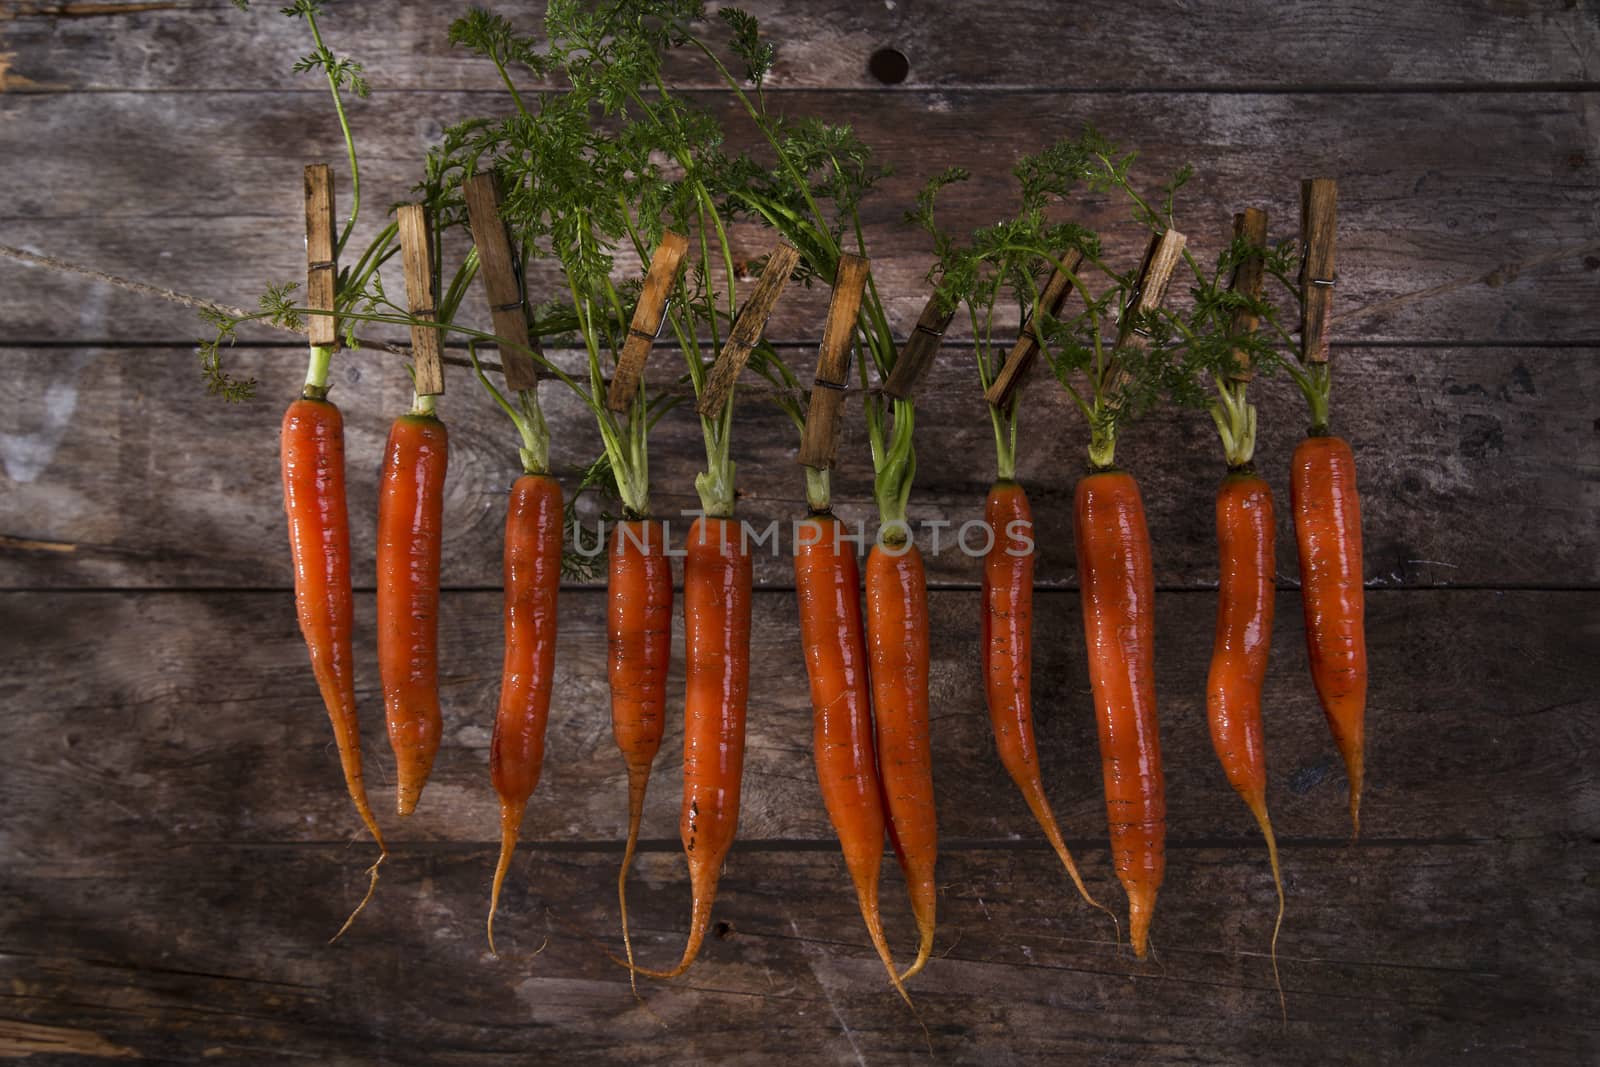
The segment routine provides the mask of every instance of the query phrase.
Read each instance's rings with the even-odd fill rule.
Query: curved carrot
[[[1278,913],[1272,940],[1274,971],[1277,976],[1276,947],[1284,911],[1284,897],[1277,848],[1266,802],[1266,772],[1261,704],[1274,620],[1276,523],[1272,495],[1267,483],[1249,470],[1231,472],[1218,487],[1215,505],[1220,560],[1218,610],[1213,654],[1207,682],[1207,707],[1211,738],[1227,779],[1254,816],[1265,839],[1278,900]]]
[[[647,520],[626,520],[615,526],[609,547],[608,666],[613,734],[626,764],[629,791],[627,840],[618,879],[619,906],[628,965],[632,968],[632,951],[627,919],[626,882],[637,843],[643,806],[651,770],[662,740],[671,642],[672,575],[664,528]]]
[[[874,740],[861,605],[860,574],[852,544],[845,540],[842,526],[833,515],[811,515],[797,528],[794,559],[802,645],[807,668],[813,714],[815,763],[820,790],[855,888],[868,934],[898,993],[910,1003],[896,970],[884,934],[879,907],[879,881],[884,847],[885,815]]]
[[[735,837],[739,812],[748,692],[752,565],[737,522],[726,517],[702,516],[690,526],[684,564],[684,589],[686,688],[684,742],[684,780],[680,830],[691,880],[692,910],[688,940],[680,961],[668,971],[639,969],[639,973],[662,978],[678,977],[694,962],[708,929],[721,869]]]
[[[1363,561],[1359,506],[1354,458],[1348,442],[1333,436],[1310,436],[1297,445],[1292,460],[1291,500],[1299,551],[1304,617],[1311,673],[1333,737],[1345,763],[1349,784],[1349,805],[1353,833],[1359,833],[1359,814],[1364,772],[1364,719],[1367,683],[1367,660],[1364,630]]]
[[[523,474],[511,489],[505,530],[504,579],[505,649],[500,697],[490,751],[490,777],[500,801],[501,850],[493,880],[487,927],[490,952],[494,953],[493,924],[502,886],[512,859],[526,805],[538,783],[541,772],[553,674],[557,626],[557,601],[562,564],[563,506],[560,482],[545,474]]]
[[[1079,480],[1075,497],[1075,533],[1083,618],[1091,684],[1095,701],[1113,861],[1130,901],[1130,937],[1137,956],[1145,957],[1156,898],[1164,876],[1165,801],[1154,684],[1154,588],[1150,548],[1142,501],[1136,481],[1124,471],[1100,471]]]
[[[1035,553],[1031,507],[1023,487],[1014,481],[1005,478],[993,484],[986,501],[985,520],[992,537],[984,559],[982,612],[980,617],[983,673],[989,715],[1000,759],[1085,902],[1106,911],[1087,890],[1060,832],[1043,787],[1034,736],[1031,695],[1033,581]]]
[[[933,788],[928,699],[929,648],[925,576],[922,558],[914,543],[906,542],[891,549],[876,543],[868,556],[866,572],[866,626],[880,777],[889,819],[889,836],[903,872],[919,932],[919,951],[913,964],[900,976],[903,982],[921,972],[931,954],[935,928],[937,892],[934,876],[937,854],[937,827]]]
[[[313,672],[332,726],[347,789],[358,814],[381,850],[372,870],[368,893],[356,912],[370,899],[377,880],[377,868],[388,851],[369,804],[364,783],[355,690],[352,645],[353,609],[342,414],[335,404],[319,397],[301,397],[288,406],[281,427],[281,469],[299,625],[309,651]]]
[[[437,625],[443,493],[448,451],[446,426],[432,415],[410,413],[395,419],[389,434],[380,489],[377,540],[377,600],[379,668],[385,697],[389,735],[397,763],[397,808],[402,817],[413,813],[431,771],[442,731],[437,682]]]

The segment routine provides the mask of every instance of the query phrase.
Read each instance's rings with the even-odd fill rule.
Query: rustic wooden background
[[[442,627],[445,746],[419,815],[384,821],[396,850],[373,905],[339,945],[323,943],[360,895],[372,849],[356,832],[294,621],[276,470],[276,421],[300,381],[301,347],[261,334],[232,355],[260,399],[229,408],[202,393],[190,313],[72,278],[0,261],[0,636],[0,1059],[451,1064],[571,1062],[1112,1063],[1594,1063],[1600,1051],[1591,1000],[1600,976],[1596,776],[1600,386],[1600,6],[1593,0],[1459,0],[1451,3],[1011,1],[999,4],[752,2],[783,47],[776,75],[783,105],[851,120],[898,170],[869,210],[877,273],[903,329],[922,303],[926,246],[894,225],[921,176],[958,161],[979,174],[955,214],[970,224],[987,219],[1015,156],[1088,121],[1143,151],[1151,178],[1189,159],[1201,172],[1182,210],[1195,247],[1214,255],[1229,212],[1253,201],[1291,230],[1301,175],[1341,178],[1336,423],[1356,445],[1365,499],[1372,683],[1365,837],[1345,843],[1344,783],[1305,672],[1292,538],[1281,529],[1279,622],[1267,703],[1271,790],[1290,902],[1280,950],[1289,1021],[1280,1024],[1267,956],[1273,894],[1253,825],[1219,773],[1204,726],[1202,689],[1215,601],[1210,500],[1220,455],[1205,418],[1160,412],[1132,431],[1119,457],[1143,479],[1157,555],[1159,674],[1170,803],[1170,864],[1148,963],[1138,963],[1077,900],[994,757],[974,661],[977,568],[955,553],[932,564],[934,734],[942,832],[939,957],[911,987],[929,1037],[889,991],[866,941],[812,776],[804,679],[785,560],[760,563],[745,818],[722,884],[716,935],[686,979],[644,985],[641,1003],[602,952],[618,944],[614,895],[625,787],[606,721],[601,589],[566,590],[546,775],[531,809],[491,959],[481,936],[495,816],[484,768],[498,671],[499,528],[515,455],[504,422],[458,373],[442,408],[453,432]],[[300,271],[300,166],[342,159],[324,91],[287,68],[305,44],[272,7],[241,16],[224,0],[104,3],[0,3],[0,241],[238,304]],[[1050,792],[1095,890],[1122,905],[1109,865],[1068,529],[1084,431],[1051,386],[1029,388],[1022,465],[1041,525],[1037,722]],[[491,73],[445,44],[453,4],[330,4],[329,43],[366,61],[376,92],[353,110],[372,206],[403,197],[423,147],[451,118],[502,106]],[[407,388],[393,358],[363,352],[337,360],[337,395],[348,415],[369,777],[386,813],[391,780],[370,639],[376,455]],[[975,517],[991,472],[987,423],[960,344],[950,346],[930,383],[913,517]],[[676,958],[688,911],[676,830],[678,731],[661,752],[632,899],[636,943],[646,961]],[[747,404],[736,440],[744,512],[758,522],[797,516],[803,501],[787,422]],[[652,452],[659,509],[689,506],[699,438],[686,415],[663,424]],[[1280,495],[1304,408],[1283,381],[1263,385],[1260,463]],[[821,323],[822,293],[785,297],[773,332],[801,362]],[[575,465],[597,446],[583,411],[551,391],[558,462]],[[871,513],[863,440],[852,434],[838,483],[846,516]],[[874,82],[867,57],[890,46],[910,59],[904,85]],[[902,952],[913,935],[896,874],[885,879],[888,922]],[[1104,203],[1081,206],[1131,256],[1134,236]]]

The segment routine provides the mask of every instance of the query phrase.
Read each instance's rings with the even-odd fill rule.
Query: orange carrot
[[[1284,911],[1284,897],[1277,848],[1266,802],[1266,771],[1261,704],[1274,620],[1276,524],[1271,490],[1265,481],[1246,468],[1231,472],[1218,487],[1215,507],[1220,559],[1218,609],[1213,653],[1207,683],[1208,718],[1213,745],[1228,780],[1255,818],[1266,841],[1279,907],[1273,935],[1274,971],[1276,975],[1276,946]]]
[[[985,519],[992,538],[984,560],[981,624],[982,664],[989,715],[1000,759],[1084,900],[1098,908],[1102,907],[1090,894],[1063,839],[1044,791],[1034,737],[1031,691],[1033,581],[1035,553],[1031,507],[1023,487],[1013,480],[1001,479],[992,486],[986,502]]]
[[[1364,719],[1367,683],[1367,661],[1364,627],[1363,556],[1354,458],[1348,443],[1337,436],[1313,436],[1305,438],[1294,451],[1291,478],[1291,501],[1298,543],[1304,616],[1311,673],[1331,731],[1346,766],[1353,833],[1358,833],[1364,769]]]
[[[937,892],[934,876],[937,854],[937,828],[933,787],[928,698],[929,647],[925,576],[922,557],[913,542],[894,545],[875,544],[868,557],[866,573],[866,628],[880,777],[889,819],[889,835],[906,880],[919,935],[919,951],[913,964],[900,976],[903,982],[921,972],[931,954],[935,928]]]
[[[443,493],[448,451],[446,427],[434,415],[411,412],[394,420],[387,443],[379,499],[377,565],[378,654],[390,739],[397,761],[397,809],[402,817],[413,813],[431,771],[442,731],[437,682],[437,629]]]
[[[504,560],[504,600],[505,649],[500,697],[490,751],[490,777],[500,801],[501,848],[492,886],[487,928],[490,951],[494,953],[493,924],[500,894],[516,845],[525,808],[538,783],[541,772],[553,674],[557,624],[557,600],[561,575],[563,506],[560,483],[546,474],[523,474],[512,486],[506,521]]]
[[[874,739],[861,608],[860,574],[852,544],[844,539],[842,526],[832,514],[812,514],[796,529],[795,570],[801,634],[813,708],[814,754],[820,790],[841,847],[869,936],[897,991],[909,1002],[886,942],[879,907],[879,882],[886,822]]]
[[[708,929],[721,869],[733,842],[738,822],[748,691],[752,564],[736,520],[704,515],[690,527],[684,565],[684,593],[686,682],[684,745],[684,780],[680,830],[691,880],[692,908],[689,936],[680,961],[666,972],[638,968],[638,973],[661,978],[680,976],[694,962]]]
[[[609,549],[608,667],[613,734],[625,762],[628,778],[628,832],[618,883],[622,928],[628,963],[632,968],[632,952],[627,920],[626,883],[638,839],[642,810],[652,766],[662,741],[671,640],[672,575],[664,527],[643,519],[620,522],[614,530]]]
[[[331,722],[348,793],[358,814],[380,848],[379,860],[372,867],[367,900],[377,881],[377,867],[388,853],[368,801],[363,776],[352,654],[353,611],[342,414],[337,406],[320,395],[326,390],[308,388],[306,395],[290,404],[283,419],[281,435],[281,467],[299,625],[309,651],[313,672]]]
[[[1143,503],[1135,479],[1120,470],[1101,470],[1078,481],[1075,503],[1075,532],[1081,599],[1091,685],[1095,701],[1114,866],[1130,900],[1130,938],[1137,956],[1145,957],[1156,898],[1164,876],[1165,798],[1154,691],[1154,585]]]

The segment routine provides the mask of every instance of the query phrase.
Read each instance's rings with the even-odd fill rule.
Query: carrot
[[[937,893],[934,877],[937,854],[937,828],[933,790],[928,698],[929,647],[925,576],[922,558],[914,543],[908,541],[891,547],[876,543],[868,556],[866,575],[866,626],[880,781],[889,818],[889,836],[904,874],[919,934],[918,955],[901,978],[904,982],[922,971],[931,954],[935,928]]]
[[[397,808],[402,817],[413,813],[432,768],[442,730],[437,684],[437,628],[443,492],[448,453],[446,428],[436,417],[417,411],[398,417],[390,428],[380,488],[377,547],[377,595],[379,668],[385,697],[389,733],[397,764]]]
[[[1129,897],[1131,942],[1140,959],[1147,954],[1149,930],[1165,867],[1164,847],[1166,807],[1157,723],[1154,684],[1154,585],[1143,503],[1135,480],[1125,472],[1102,469],[1079,480],[1075,500],[1075,533],[1082,608],[1091,684],[1095,701],[1114,868]]]
[[[748,689],[752,564],[737,522],[729,518],[703,515],[690,526],[684,564],[686,693],[684,740],[684,779],[680,829],[691,881],[692,907],[689,937],[680,961],[666,972],[638,968],[638,973],[666,979],[683,974],[697,957],[709,925],[721,869],[734,840],[738,819],[743,762]]]
[[[1088,891],[1065,844],[1044,791],[1034,737],[1031,690],[1033,576],[1035,559],[1032,511],[1024,488],[1012,479],[1002,479],[993,484],[986,501],[985,519],[992,536],[984,561],[981,625],[982,665],[988,709],[999,757],[1085,902],[1106,911]]]
[[[1278,914],[1273,933],[1274,972],[1276,976],[1276,946],[1284,912],[1284,897],[1276,842],[1266,803],[1266,771],[1261,706],[1261,694],[1267,668],[1274,617],[1275,583],[1275,517],[1271,490],[1265,481],[1246,468],[1233,470],[1218,487],[1215,507],[1220,559],[1218,608],[1214,647],[1207,683],[1207,709],[1212,742],[1228,780],[1255,818],[1265,839],[1278,900]]]
[[[308,387],[306,395],[291,403],[285,413],[281,433],[281,468],[299,625],[309,651],[313,672],[332,726],[347,789],[358,814],[380,848],[379,860],[371,867],[368,893],[356,913],[370,900],[387,848],[369,805],[363,775],[352,654],[353,601],[351,588],[348,510],[346,500],[343,422],[339,407],[324,398],[325,388]]]
[[[563,506],[561,484],[547,474],[522,474],[512,487],[506,522],[504,564],[506,644],[500,697],[490,751],[490,777],[500,801],[501,848],[492,886],[487,929],[490,952],[494,953],[493,924],[501,889],[513,855],[526,805],[540,779],[552,683],[557,626],[557,600],[561,575]]]
[[[628,831],[618,883],[623,938],[631,969],[632,952],[627,920],[626,881],[636,847],[649,776],[662,740],[671,642],[672,575],[663,527],[643,519],[623,521],[614,528],[609,550],[608,620],[609,674],[613,735],[626,763],[628,779]]]
[[[897,991],[910,1003],[896,970],[884,933],[879,907],[879,880],[884,846],[885,816],[874,738],[861,607],[860,576],[853,547],[845,541],[841,525],[832,514],[810,515],[796,531],[795,569],[802,647],[806,662],[813,710],[814,755],[819,786],[855,889],[868,934]]]
[[[1359,813],[1364,771],[1364,719],[1367,683],[1367,660],[1364,630],[1363,556],[1354,458],[1348,442],[1336,436],[1312,435],[1300,442],[1292,458],[1291,504],[1298,543],[1305,627],[1312,677],[1333,737],[1344,761],[1349,783],[1349,806],[1353,834],[1359,833]]]

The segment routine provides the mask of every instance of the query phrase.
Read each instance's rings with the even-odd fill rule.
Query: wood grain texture
[[[282,1062],[456,1065],[547,1063],[636,1064],[917,1064],[931,1061],[920,1028],[890,991],[861,931],[842,861],[830,851],[734,851],[718,891],[718,933],[684,980],[641,984],[643,1004],[631,997],[624,971],[602,955],[620,944],[610,900],[616,853],[520,852],[496,928],[502,959],[485,952],[481,922],[492,849],[480,844],[395,857],[373,904],[337,947],[323,945],[355,883],[336,872],[354,865],[343,846],[195,846],[173,837],[156,854],[0,864],[0,888],[11,902],[0,922],[8,1015],[163,1063]],[[1290,1021],[1282,1026],[1262,945],[1270,933],[1271,884],[1247,849],[1200,848],[1176,854],[1155,930],[1157,959],[1140,967],[1116,949],[1089,910],[1063,897],[1061,877],[1042,851],[950,850],[941,853],[941,933],[928,971],[911,985],[938,1063],[1349,1064],[1392,1063],[1552,1067],[1590,1063],[1597,1046],[1586,1004],[1597,979],[1592,936],[1564,922],[1590,905],[1584,857],[1554,842],[1529,841],[1413,847],[1331,845],[1294,851],[1284,859],[1291,904],[1280,949]],[[629,907],[635,942],[652,958],[673,950],[686,900],[680,856],[641,855]],[[896,879],[886,876],[885,917],[898,946],[912,936]],[[1493,887],[1538,884],[1542,907]],[[1163,927],[1195,931],[1189,944],[1163,935]],[[1337,913],[1310,903],[1335,898],[1347,901]],[[172,924],[171,901],[182,899],[185,920]]]
[[[421,323],[408,328],[413,350],[414,391],[418,397],[441,395],[445,389],[441,331],[430,323],[437,322],[437,293],[433,268],[432,231],[425,208],[420,204],[400,204],[396,210],[403,265],[404,286],[409,314]]]
[[[998,374],[984,395],[988,403],[996,407],[1003,407],[1011,402],[1018,389],[1026,379],[1040,350],[1035,325],[1031,319],[1020,324],[1017,338]],[[1039,295],[1039,305],[1051,316],[1057,316],[1067,300],[1074,292],[1069,274],[1077,270],[1083,259],[1082,252],[1070,249],[1063,254],[1061,266],[1066,268],[1066,273],[1059,267],[1052,270],[1044,288]]]
[[[517,391],[537,387],[537,369],[530,354],[520,349],[531,346],[526,307],[516,261],[513,257],[506,229],[500,218],[500,196],[494,173],[473,175],[462,184],[474,246],[479,254],[479,272],[495,336],[509,344],[498,349],[507,390]]]
[[[191,842],[357,842],[357,833],[287,592],[83,593],[0,593],[8,648],[39,668],[10,682],[0,759],[1,833],[38,862],[75,853],[134,854],[178,832]],[[1363,839],[1369,843],[1582,834],[1600,815],[1600,784],[1586,758],[1600,731],[1600,699],[1579,664],[1600,612],[1589,593],[1435,591],[1371,593],[1368,621],[1372,666],[1368,787]],[[624,837],[626,785],[606,716],[604,590],[564,591],[545,773],[524,823],[524,839],[611,848]],[[499,687],[502,641],[498,592],[446,592],[441,601],[440,652],[444,737],[424,804],[388,836],[401,854],[423,843],[497,842],[497,802],[487,780],[487,751]],[[973,647],[978,631],[978,592],[950,589],[930,594],[932,742],[941,836],[945,841],[1041,842],[1028,813],[995,757]],[[792,592],[762,591],[753,598],[752,659],[763,666],[752,685],[740,841],[832,842],[810,758],[811,724]],[[1211,594],[1162,593],[1156,604],[1157,669],[1172,841],[1255,845],[1254,827],[1217,768],[1204,718],[1204,683],[1215,609]],[[1283,593],[1264,703],[1273,822],[1286,842],[1345,841],[1344,783],[1308,677],[1296,594]],[[1076,596],[1067,590],[1036,595],[1035,694],[1041,767],[1064,834],[1073,842],[1104,846],[1106,829]],[[666,736],[642,824],[653,848],[674,849],[682,732],[682,624],[677,612]],[[393,777],[376,677],[371,595],[357,594],[355,650],[370,788],[381,794]],[[70,835],[57,834],[63,811],[95,812]],[[1099,892],[1116,893],[1104,863],[1085,875]],[[1493,616],[1500,628],[1462,628],[1460,619]]]
[[[0,349],[0,374],[40,404],[0,406],[0,586],[111,586],[290,587],[274,455],[280,407],[301,385],[302,348],[231,350],[233,371],[258,380],[258,400],[232,407],[205,395],[192,351],[164,349]],[[1357,451],[1369,582],[1385,586],[1600,586],[1600,534],[1592,518],[1600,467],[1573,444],[1590,440],[1600,400],[1600,351],[1592,349],[1342,348],[1334,417]],[[936,362],[918,414],[918,473],[910,508],[933,584],[978,583],[978,562],[950,548],[962,523],[979,518],[992,472],[992,436],[970,351],[951,345]],[[1217,580],[1211,499],[1224,465],[1212,422],[1203,412],[1160,410],[1119,434],[1118,458],[1144,485],[1159,586],[1206,588]],[[445,510],[444,583],[498,589],[504,494],[519,469],[516,430],[469,381],[439,406],[453,437]],[[1023,390],[1018,478],[1028,487],[1040,540],[1037,580],[1043,586],[1072,585],[1075,565],[1070,537],[1072,485],[1085,466],[1086,426],[1051,376],[1036,374]],[[390,415],[408,404],[410,386],[398,357],[360,350],[335,357],[330,380],[345,417],[355,576],[370,586],[378,469]],[[793,424],[750,390],[741,403],[735,447],[740,513],[758,529],[803,517],[805,506]],[[699,506],[691,481],[705,461],[698,425],[688,412],[672,412],[651,433],[652,501],[662,515]],[[1251,393],[1261,412],[1256,463],[1280,499],[1287,499],[1288,457],[1306,427],[1305,404],[1286,376],[1258,380]],[[552,463],[572,491],[575,471],[601,452],[589,412],[559,386],[545,382],[540,393],[553,432]],[[870,464],[858,405],[848,408],[833,489],[838,512],[847,523],[876,523]],[[792,561],[763,548],[755,559],[758,584],[792,584]],[[1298,581],[1292,548],[1280,550],[1280,582]],[[810,350],[785,351],[797,374],[809,373]],[[682,364],[664,356],[655,374],[664,386]],[[936,554],[926,522],[947,522]],[[587,497],[581,512],[591,524],[602,508]],[[1293,532],[1284,516],[1278,544],[1293,546]],[[551,351],[571,367],[576,354]]]
[[[688,243],[687,237],[670,231],[665,231],[648,264],[623,349],[617,357],[607,396],[607,405],[612,411],[625,412],[630,408],[643,378],[646,364],[664,320],[670,293]]]
[[[850,383],[852,355],[857,343],[858,317],[870,271],[870,262],[866,258],[848,253],[841,253],[830,291],[830,298],[804,421],[797,458],[799,463],[817,469],[830,469],[835,465],[843,427],[841,418]]]
[[[985,225],[1017,196],[1008,168],[1021,156],[1090,123],[1141,152],[1139,172],[1151,188],[1190,160],[1198,172],[1179,200],[1179,222],[1202,263],[1212,262],[1227,238],[1238,189],[1248,187],[1288,232],[1297,213],[1299,175],[1337,174],[1341,193],[1339,340],[1595,341],[1600,332],[1589,309],[1600,269],[1600,153],[1593,141],[1595,94],[1150,94],[1137,96],[925,92],[903,93],[785,93],[775,99],[782,109],[850,123],[896,171],[863,205],[875,276],[897,334],[907,336],[926,301],[931,245],[900,222],[924,179],[951,164],[971,165],[975,179],[941,197],[949,226]],[[0,158],[0,176],[12,192],[0,218],[10,244],[251,307],[269,282],[300,278],[304,265],[298,231],[298,176],[306,155],[337,152],[340,137],[323,95],[289,93],[189,95],[112,93],[8,98],[7,135],[17,143],[51,143],[49,156]],[[0,317],[11,340],[182,341],[196,332],[192,313],[0,262]],[[408,197],[422,153],[447,121],[505,107],[497,97],[433,93],[425,102],[377,96],[352,116],[363,153],[364,214],[357,244],[377,233],[384,205]],[[1086,196],[1074,203],[1076,220],[1103,231],[1109,261],[1132,268],[1147,236],[1107,197]],[[785,296],[768,327],[769,338],[815,343],[825,314],[826,286]],[[772,246],[771,231],[746,222],[734,228],[737,258],[753,260]],[[530,298],[541,302],[562,291],[547,263],[529,271]],[[733,148],[751,143],[730,103],[707,96],[733,126]],[[444,251],[448,270],[467,251],[466,233],[452,234]],[[472,323],[488,326],[482,307],[471,306]],[[619,256],[619,268],[638,276],[638,264]]]
[[[334,182],[329,164],[319,163],[306,166],[304,173],[305,215],[305,239],[307,270],[304,303],[310,309],[327,312],[335,311],[337,262]],[[339,343],[339,321],[331,315],[308,315],[309,343],[314,346],[333,347]]]
[[[496,821],[484,764],[497,682],[498,594],[447,594],[443,608],[447,735],[428,800],[398,838],[376,901],[336,949],[322,943],[365,887],[357,844],[286,593],[0,594],[7,646],[42,669],[10,682],[0,732],[1,963],[10,1017],[169,1062],[300,1053],[333,1062],[497,1062],[535,1047],[558,1061],[667,1062],[790,1054],[806,1062],[914,1062],[920,1033],[884,989],[815,791],[793,602],[788,593],[756,596],[756,658],[765,666],[753,695],[743,828],[718,894],[719,935],[684,982],[644,986],[648,1012],[628,996],[624,973],[601,954],[618,940],[611,896],[625,789],[605,723],[602,592],[566,595],[546,777],[535,797],[499,925],[505,959],[487,958],[481,932]],[[1583,1005],[1597,973],[1593,929],[1574,920],[1588,907],[1593,851],[1579,843],[1600,814],[1600,787],[1584,755],[1596,744],[1600,702],[1577,663],[1600,617],[1590,593],[1384,592],[1370,597],[1374,696],[1369,832],[1358,848],[1345,845],[1339,776],[1305,674],[1294,604],[1284,603],[1268,693],[1271,784],[1290,901],[1281,952],[1291,1022],[1280,1031],[1266,956],[1274,899],[1258,840],[1210,757],[1202,703],[1212,597],[1163,594],[1157,635],[1173,819],[1170,868],[1155,926],[1156,962],[1139,967],[1111,942],[1103,919],[1079,903],[992,756],[979,679],[968,654],[978,618],[975,592],[932,596],[935,774],[941,785],[941,930],[935,962],[913,988],[941,1063],[1035,1062],[1064,1054],[1155,1063],[1409,1062],[1578,1064],[1595,1050]],[[1093,888],[1112,894],[1073,595],[1038,597],[1041,761],[1059,814]],[[684,875],[672,829],[678,734],[669,727],[630,900],[636,946],[646,959],[670,954],[682,936]],[[912,923],[893,873],[883,899],[894,943],[909,944]],[[357,647],[367,708],[377,705],[370,638]],[[359,598],[358,633],[371,633],[371,597]],[[382,753],[379,724],[368,719],[368,751]],[[1460,628],[1458,619],[1493,617],[1500,627]],[[59,834],[64,811],[88,814]]]
[[[769,317],[799,259],[799,252],[791,245],[780,240],[769,254],[761,275],[739,310],[737,319],[715,362],[707,374],[705,388],[696,406],[697,413],[706,417],[718,416],[747,364],[754,346],[761,340]]]
[[[1594,57],[1600,38],[1593,0],[1454,0],[1446,5],[1363,5],[1305,0],[1242,0],[1222,5],[1128,5],[1117,0],[1083,0],[1065,8],[1054,0],[1008,0],[1002,12],[922,3],[862,4],[847,0],[754,0],[743,4],[780,46],[772,83],[779,88],[878,88],[867,61],[878,48],[895,47],[910,60],[906,87],[1060,88],[1081,91],[1134,90],[1167,87],[1271,89],[1547,85],[1596,81]],[[0,20],[0,51],[15,52],[4,86],[12,92],[61,93],[80,90],[323,91],[313,76],[292,73],[289,59],[306,51],[304,27],[278,16],[272,3],[242,16],[225,0],[169,0],[163,3],[63,4],[36,2],[14,4],[10,21]],[[412,89],[499,91],[494,69],[448,43],[447,30],[458,6],[370,1],[331,9],[322,23],[331,48],[366,63],[376,92]],[[519,28],[536,32],[543,4],[504,8]],[[50,12],[60,8],[105,8],[97,17],[61,17]],[[672,68],[675,78],[705,77],[697,63]],[[194,54],[226,53],[227,63],[194,63]]]
[[[1305,295],[1301,325],[1301,361],[1308,363],[1328,363],[1334,289],[1336,283],[1337,219],[1337,185],[1333,179],[1315,178],[1302,181],[1301,204],[1302,265],[1299,281]]]

